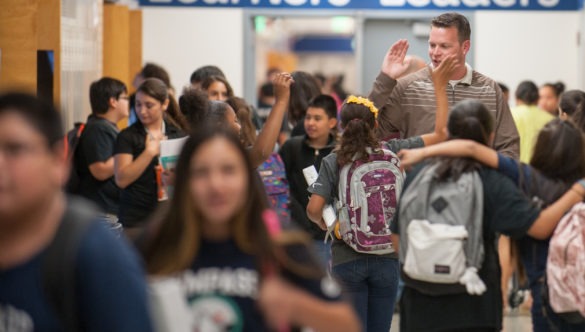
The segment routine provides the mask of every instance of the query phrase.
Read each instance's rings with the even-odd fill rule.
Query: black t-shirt
[[[510,179],[491,169],[483,168],[479,173],[483,183],[484,193],[484,235],[485,257],[479,275],[488,290],[480,296],[473,296],[465,293],[445,296],[431,296],[423,294],[412,288],[405,286],[401,302],[401,330],[408,331],[448,331],[469,328],[493,328],[498,330],[502,329],[502,304],[500,276],[501,272],[499,267],[496,240],[496,232],[516,238],[523,236],[538,217],[540,211],[532,205],[519,190]],[[424,165],[420,165],[409,174],[405,183],[405,190],[413,179]],[[397,222],[392,224],[391,229],[393,233],[399,234],[400,215]]]
[[[306,135],[306,133],[304,125],[304,121],[300,120],[292,129],[291,133],[291,137],[300,136]]]
[[[257,258],[241,251],[233,240],[221,242],[213,242],[202,240],[198,255],[191,268],[184,276],[184,289],[190,307],[198,326],[194,327],[193,331],[270,331],[256,303],[260,282],[260,274]],[[321,279],[311,279],[290,275],[283,276],[295,286],[325,301],[341,301],[341,288],[332,278],[326,276]],[[291,255],[291,259],[301,262],[298,258],[302,256],[297,249],[297,254]]]
[[[306,213],[306,208],[308,204],[310,194],[307,189],[308,185],[302,172],[304,168],[314,165],[318,172],[320,168],[322,159],[331,153],[335,147],[335,139],[331,136],[327,146],[317,150],[309,146],[307,142],[307,135],[294,137],[284,143],[279,152],[286,169],[286,176],[289,183],[290,191],[290,208],[292,220],[297,223],[300,227],[311,235],[314,239],[323,240],[325,235],[324,231],[320,229],[317,225],[309,220]]]
[[[158,203],[157,192],[156,173],[155,168],[158,164],[158,158],[155,157],[138,179],[122,190],[120,196],[119,220],[124,227],[132,227],[141,226],[156,208]],[[131,126],[123,130],[118,136],[115,148],[115,154],[131,154],[134,160],[145,150],[145,143],[147,132],[142,124],[139,120]],[[171,139],[183,137],[185,133],[165,121],[167,139]]]
[[[89,118],[85,128],[80,137],[78,145],[75,154],[75,161],[80,179],[80,187],[79,194],[91,200],[97,204],[107,213],[117,215],[119,208],[119,202],[120,190],[115,183],[114,176],[102,181],[95,178],[91,173],[89,169],[89,165],[99,162],[105,162],[114,155],[114,149],[118,132],[116,125],[102,118],[92,116]]]

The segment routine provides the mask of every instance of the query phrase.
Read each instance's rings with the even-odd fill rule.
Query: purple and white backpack
[[[337,205],[341,236],[345,243],[358,252],[378,255],[394,252],[390,238],[390,224],[396,214],[398,202],[405,176],[400,167],[399,158],[392,152],[382,148],[378,153],[370,153],[368,162],[356,160],[346,165],[341,169],[339,179],[339,198]]]

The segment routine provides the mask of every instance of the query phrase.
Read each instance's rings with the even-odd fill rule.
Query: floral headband
[[[373,103],[373,102],[366,98],[352,95],[351,95],[345,100],[346,104],[351,104],[351,103],[355,104],[359,104],[369,108],[370,112],[374,113],[374,118],[377,119],[378,115],[378,110]]]

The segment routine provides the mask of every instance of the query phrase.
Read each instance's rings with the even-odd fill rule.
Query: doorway
[[[403,38],[408,39],[410,45],[408,54],[418,56],[428,63],[428,35],[432,18],[442,13],[431,11],[310,11],[302,10],[284,13],[276,10],[247,10],[244,19],[244,97],[250,101],[256,101],[260,85],[266,78],[267,63],[271,61],[280,64],[279,68],[283,70],[303,70],[313,74],[318,70],[325,74],[344,74],[343,85],[347,92],[362,95],[368,95],[374,80],[380,71],[383,58],[389,47],[397,40]],[[324,41],[321,49],[302,49],[298,41],[305,37],[318,44],[318,37],[327,37],[345,39],[339,42],[339,49],[327,49]],[[473,67],[473,41],[467,59],[468,63]],[[473,13],[466,13],[466,16],[473,28]],[[351,49],[346,48],[349,42]]]

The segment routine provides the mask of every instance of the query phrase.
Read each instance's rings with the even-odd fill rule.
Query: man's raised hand
[[[410,63],[410,59],[405,59],[409,46],[409,42],[405,39],[400,39],[391,46],[385,56],[382,66],[382,72],[393,79],[396,79],[406,72],[408,68]]]

